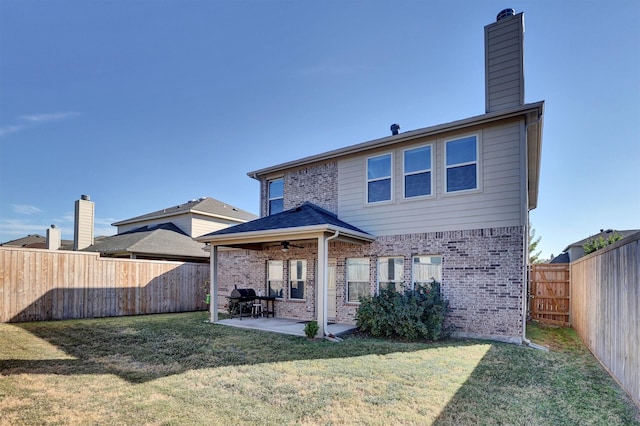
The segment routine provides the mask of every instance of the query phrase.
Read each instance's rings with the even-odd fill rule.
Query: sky
[[[558,254],[569,244],[605,229],[640,229],[640,1],[598,1],[383,1],[185,0],[0,0],[0,243],[32,234],[44,235],[51,223],[61,229],[63,239],[73,239],[73,202],[86,193],[95,203],[96,236],[116,233],[112,223],[207,196],[257,214],[259,210],[259,183],[247,176],[247,172],[389,135],[389,125],[399,123],[403,132],[484,114],[484,26],[494,22],[499,11],[510,6],[525,16],[525,102],[546,101],[538,207],[530,213],[543,259]]]

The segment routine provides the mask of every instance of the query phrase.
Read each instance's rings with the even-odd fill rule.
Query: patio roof
[[[336,215],[308,201],[298,207],[248,222],[230,227],[196,238],[199,242],[207,242],[213,245],[260,250],[264,249],[266,244],[284,240],[293,240],[316,239],[326,233],[338,234],[338,240],[361,244],[365,242],[375,241],[375,237],[356,227],[339,219]]]

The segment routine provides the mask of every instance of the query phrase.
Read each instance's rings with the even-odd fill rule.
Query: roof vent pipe
[[[511,8],[506,8],[508,9],[504,9],[497,15],[496,22],[499,21],[504,18],[505,18],[516,15],[515,14],[515,10]]]
[[[398,124],[395,123],[390,126],[390,129],[392,133],[392,135],[398,135],[400,128],[399,124]]]

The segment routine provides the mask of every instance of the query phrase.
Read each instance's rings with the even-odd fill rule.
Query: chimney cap
[[[88,195],[81,195],[81,200],[91,201],[90,200],[90,196]]]
[[[511,8],[507,8],[500,11],[500,12],[497,16],[496,21],[499,21],[504,18],[515,15],[515,9]]]

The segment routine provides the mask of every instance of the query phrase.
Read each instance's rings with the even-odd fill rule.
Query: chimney
[[[58,250],[61,245],[61,232],[53,223],[46,231],[46,249],[51,250]]]
[[[486,113],[493,112],[517,106],[524,104],[524,18],[523,12],[516,14],[514,9],[505,9],[498,14],[496,22],[485,26],[485,79]]]
[[[74,239],[74,250],[81,250],[93,244],[94,242],[94,204],[88,195],[82,195],[80,200],[75,201]]]

